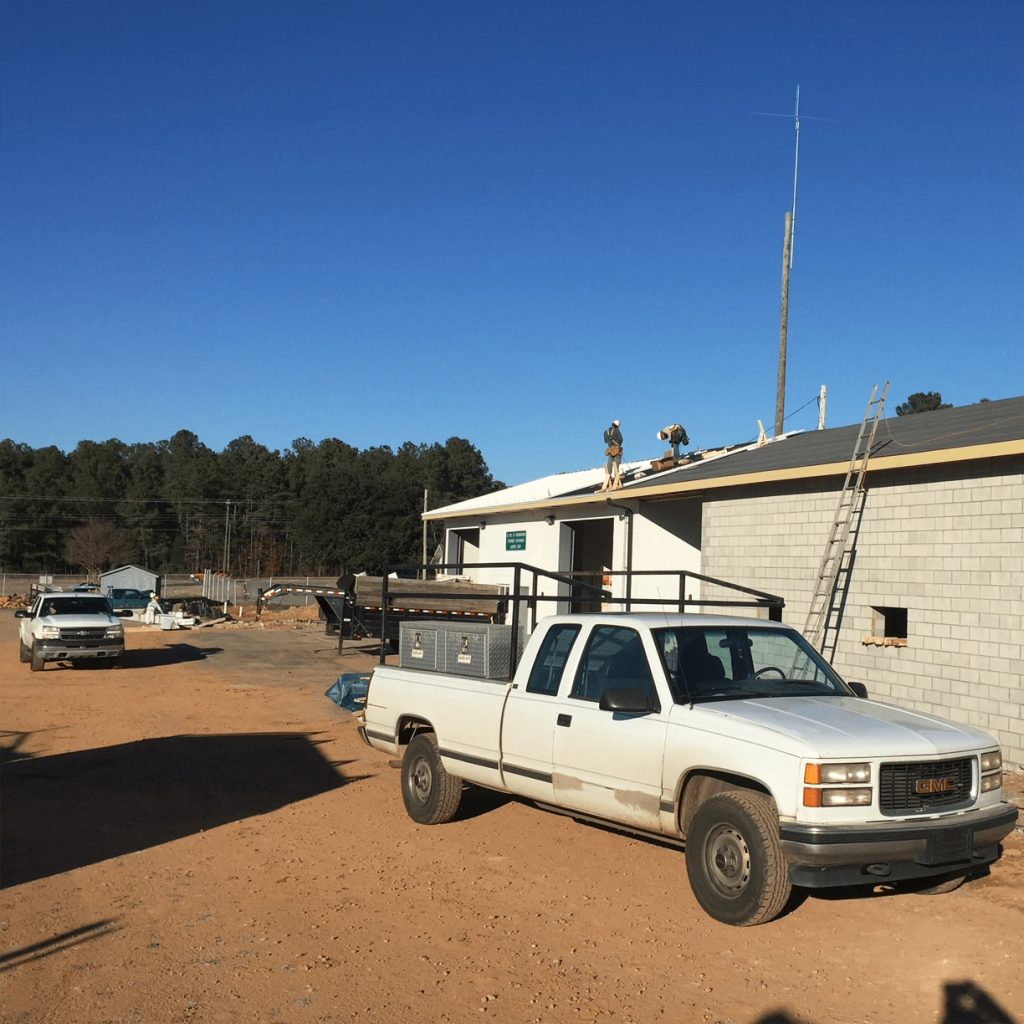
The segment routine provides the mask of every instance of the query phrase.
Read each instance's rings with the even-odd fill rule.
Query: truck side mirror
[[[858,682],[849,682],[848,684],[850,688],[858,698],[868,699],[868,692],[865,684]]]
[[[19,609],[15,611],[14,616],[16,618],[30,618],[30,611],[26,609]]]
[[[599,708],[603,711],[632,714],[645,714],[655,710],[645,692],[637,688],[629,687],[611,688],[604,691],[600,699]]]

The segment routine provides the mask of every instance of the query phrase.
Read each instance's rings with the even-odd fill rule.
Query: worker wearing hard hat
[[[615,489],[621,487],[620,465],[623,448],[623,441],[619,420],[615,419],[603,433],[606,460],[605,467],[605,478],[600,490]]]
[[[667,441],[671,447],[672,457],[674,461],[678,461],[680,457],[680,445],[689,445],[689,439],[686,431],[684,427],[677,423],[666,425],[657,434],[657,438],[662,441]]]

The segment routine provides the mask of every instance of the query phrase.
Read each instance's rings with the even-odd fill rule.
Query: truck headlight
[[[981,768],[981,772],[985,773],[1001,769],[1002,763],[1001,750],[998,749],[993,751],[989,751],[982,754],[980,760]]]
[[[871,781],[871,767],[869,763],[851,763],[817,764],[812,763],[805,766],[804,777],[804,783],[811,785],[853,783],[866,783]]]
[[[803,805],[809,807],[871,806],[872,800],[872,788],[864,788],[844,787],[842,788],[805,788],[803,792]]]
[[[46,639],[60,639],[60,632],[59,627],[44,625],[41,629],[41,638]]]
[[[105,639],[118,640],[123,638],[123,628],[119,624],[118,626],[107,627],[105,634]]]
[[[1000,789],[1002,785],[1002,771],[982,776],[980,790],[982,793],[989,792]]]

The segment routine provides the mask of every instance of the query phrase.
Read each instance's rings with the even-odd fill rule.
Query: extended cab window
[[[570,696],[579,699],[598,702],[607,689],[629,688],[638,689],[648,696],[653,704],[657,704],[657,695],[649,663],[639,634],[632,628],[609,626],[595,626],[587,642]]]
[[[580,626],[575,624],[553,625],[543,640],[526,687],[527,692],[537,693],[554,696],[558,691],[566,663],[574,642],[580,630]]]

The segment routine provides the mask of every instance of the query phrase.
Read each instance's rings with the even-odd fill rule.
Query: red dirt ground
[[[680,851],[584,825],[494,795],[476,794],[459,820],[433,829],[416,825],[403,813],[397,772],[358,739],[353,719],[322,696],[337,674],[371,666],[367,653],[339,654],[317,623],[246,624],[177,633],[131,626],[125,668],[78,671],[52,666],[37,675],[18,662],[14,615],[0,611],[0,689],[4,717],[3,890],[0,894],[0,1018],[8,1024],[304,1024],[491,1021],[528,1024],[540,1022],[807,1024],[870,1022],[991,1024],[1024,1014],[1024,836],[1015,832],[991,875],[944,896],[860,892],[810,897],[777,922],[748,930],[725,927],[705,917],[690,894]]]

